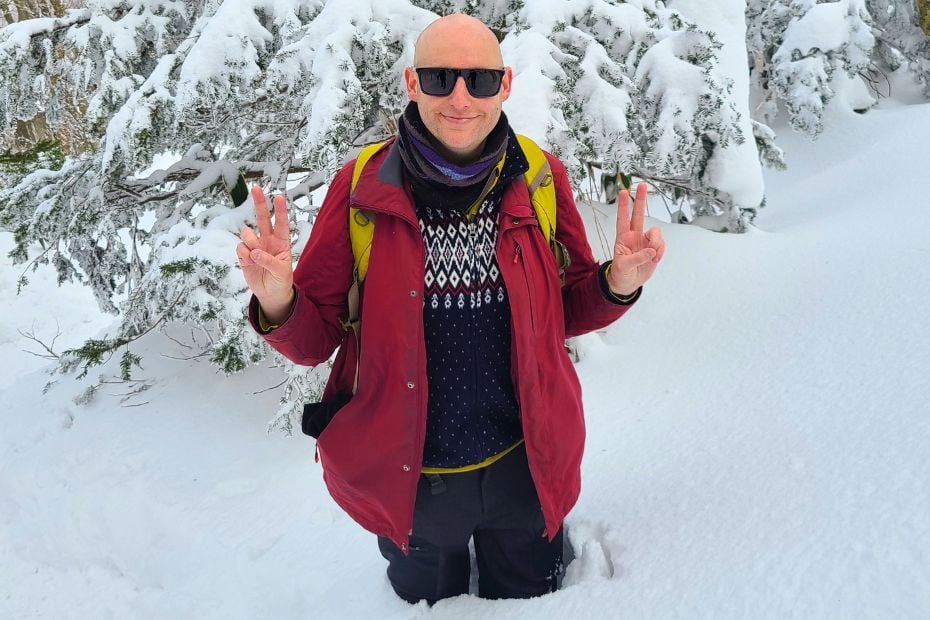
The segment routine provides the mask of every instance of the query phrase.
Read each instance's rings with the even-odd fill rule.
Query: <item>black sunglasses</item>
[[[443,68],[416,68],[420,86],[423,93],[432,96],[447,96],[452,92],[459,76],[463,78],[468,92],[472,96],[478,98],[492,97],[499,92],[505,71],[501,69],[487,69],[483,68],[465,69]]]

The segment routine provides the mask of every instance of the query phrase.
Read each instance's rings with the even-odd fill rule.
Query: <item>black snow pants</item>
[[[555,591],[562,568],[562,528],[551,542],[544,535],[544,523],[541,508],[527,464],[525,448],[522,444],[489,466],[468,472],[439,475],[421,474],[416,499],[413,527],[407,556],[390,539],[379,537],[379,549],[388,562],[387,574],[395,593],[411,604],[425,599],[430,605],[439,600],[469,592],[471,564],[469,541],[473,536],[478,576],[478,595],[483,598],[528,598]]]

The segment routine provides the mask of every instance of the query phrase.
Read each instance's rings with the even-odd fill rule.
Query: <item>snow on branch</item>
[[[458,10],[482,17],[502,40],[503,56],[514,69],[514,89],[505,107],[514,128],[548,146],[565,161],[576,182],[596,167],[612,178],[639,176],[692,203],[695,213],[727,219],[738,231],[747,214],[719,184],[723,150],[752,136],[768,162],[783,161],[771,131],[762,124],[739,123],[749,108],[733,94],[732,81],[715,72],[724,50],[715,36],[660,1],[358,0],[89,0],[84,8],[57,19],[30,20],[0,28],[0,121],[5,132],[42,112],[52,128],[75,121],[64,109],[81,109],[90,148],[80,157],[46,157],[58,170],[28,168],[12,176],[0,169],[0,227],[15,233],[14,260],[27,271],[40,263],[54,265],[62,280],[80,280],[92,289],[101,309],[118,317],[110,335],[85,350],[96,359],[155,327],[184,322],[204,331],[209,357],[228,373],[262,360],[268,351],[246,326],[243,312],[246,296],[235,258],[236,232],[253,218],[246,185],[250,180],[272,191],[285,191],[296,208],[289,210],[295,252],[299,252],[316,211],[310,197],[362,144],[387,138],[407,101],[401,73],[412,61],[416,36],[438,15]],[[747,0],[748,40],[755,73],[772,95],[763,113],[781,99],[797,125],[815,131],[837,70],[853,74],[869,62],[872,37],[864,0],[819,3],[809,0]],[[916,58],[920,46],[898,40],[897,45]]]
[[[636,176],[654,181],[658,186],[674,181],[676,190],[699,198],[694,204],[716,215],[723,213],[734,221],[732,229],[739,229],[740,209],[724,194],[716,192],[704,172],[716,151],[731,143],[746,140],[738,124],[739,114],[728,87],[712,73],[720,47],[711,32],[705,32],[659,2],[644,1],[614,4],[601,0],[577,0],[557,5],[529,2],[520,13],[515,30],[503,40],[504,56],[514,59],[515,88],[507,109],[521,112],[510,116],[517,130],[544,141],[565,160],[576,182],[582,180],[593,163],[612,176]],[[529,83],[534,87],[520,91],[521,85]]]

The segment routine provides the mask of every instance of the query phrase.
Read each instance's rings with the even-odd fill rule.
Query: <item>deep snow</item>
[[[265,435],[266,423],[277,405],[279,370],[258,368],[227,379],[204,361],[177,361],[186,350],[161,335],[149,337],[136,350],[144,356],[140,385],[105,384],[88,407],[72,404],[81,385],[72,378],[47,376],[16,330],[34,328],[46,340],[60,324],[59,351],[106,326],[87,292],[67,285],[59,290],[46,270],[31,276],[32,284],[17,298],[14,286],[20,271],[5,258],[11,237],[0,235],[3,252],[0,288],[7,317],[0,329],[3,407],[0,437],[0,618],[140,618],[566,618],[924,618],[930,616],[930,342],[924,316],[930,295],[924,268],[930,258],[930,238],[924,225],[926,141],[930,133],[930,104],[880,108],[861,116],[832,112],[822,137],[814,144],[779,127],[790,170],[766,173],[767,204],[749,235],[726,235],[660,221],[666,210],[656,198],[649,204],[668,242],[667,256],[636,308],[607,331],[579,340],[588,432],[581,499],[567,521],[575,555],[561,592],[529,601],[483,601],[472,596],[412,607],[392,596],[374,539],[344,516],[327,496],[309,438]],[[611,231],[610,207],[581,207],[590,223],[599,211]]]

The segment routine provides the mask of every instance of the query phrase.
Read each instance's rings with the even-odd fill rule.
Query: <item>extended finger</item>
[[[617,197],[617,208],[616,231],[616,242],[618,243],[622,234],[630,231],[630,222],[628,205],[629,201],[629,191],[625,189],[620,191]]]
[[[256,248],[260,247],[260,241],[251,228],[245,225],[240,232],[240,239],[250,250]]]
[[[244,243],[239,243],[236,249],[236,253],[239,260],[241,266],[250,266],[255,264],[250,255],[251,249]]]
[[[261,236],[266,236],[270,237],[273,233],[270,214],[264,193],[258,185],[252,185],[251,192],[255,209],[256,218],[256,222]]]
[[[656,251],[655,262],[659,262],[664,254],[665,248],[665,243],[660,228],[654,227],[645,233],[645,235],[649,243],[649,247],[653,248]]]
[[[637,186],[630,226],[630,231],[643,231],[647,197],[647,187],[645,183],[640,182]]]
[[[274,197],[273,201],[274,211],[274,225],[275,223],[274,234],[276,237],[285,241],[289,241],[289,223],[287,213],[286,199],[282,194]]]

